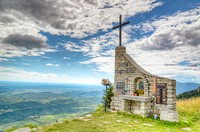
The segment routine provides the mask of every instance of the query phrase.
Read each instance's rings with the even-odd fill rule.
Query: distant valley
[[[61,120],[65,118],[72,118],[94,111],[100,102],[103,94],[103,86],[79,85],[42,84],[10,83],[4,83],[6,82],[0,84],[0,126],[0,131],[15,126],[23,126],[27,124],[32,124],[36,125],[49,124],[49,123]]]
[[[4,82],[0,82],[0,131],[15,126],[23,126],[27,124],[40,125],[47,124],[62,120],[66,118],[73,118],[89,113],[93,111],[97,108],[98,104],[101,104],[101,100],[103,95],[104,86],[81,85],[77,85],[69,84],[71,85],[61,84],[54,84],[32,83],[26,83]],[[183,83],[177,82],[177,89],[176,93],[178,94],[195,89],[200,85],[196,83]]]

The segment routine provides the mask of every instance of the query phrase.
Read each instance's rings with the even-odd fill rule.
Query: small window
[[[117,84],[116,88],[119,89],[124,89],[125,87],[125,82],[117,82]]]
[[[138,85],[139,85],[138,88],[139,86],[139,90],[143,90],[144,88],[143,82],[141,80]]]

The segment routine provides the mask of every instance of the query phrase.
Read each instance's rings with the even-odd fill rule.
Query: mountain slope
[[[200,97],[200,85],[197,89],[188,91],[189,92],[184,92],[184,93],[177,95],[177,99],[186,99],[194,97]]]
[[[176,93],[177,95],[185,92],[193,90],[200,86],[200,84],[196,83],[182,83],[177,81],[176,84]]]

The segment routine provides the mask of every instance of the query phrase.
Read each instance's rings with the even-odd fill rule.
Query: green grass
[[[199,132],[200,130],[200,96],[199,98],[195,98],[186,100],[181,100],[177,101],[177,111],[179,112],[179,116],[180,122],[177,123],[173,122],[162,121],[158,120],[154,120],[153,117],[147,118],[141,118],[143,117],[137,115],[120,112],[114,113],[115,112],[110,112],[104,113],[102,107],[99,107],[96,111],[92,113],[92,116],[86,117],[88,116],[83,116],[79,118],[71,119],[66,119],[63,123],[59,123],[47,126],[45,126],[37,130],[39,132],[94,132],[134,132],[132,131],[141,132],[180,132],[185,131],[182,129],[191,130],[189,131]],[[31,128],[36,127],[31,125],[30,125]],[[8,132],[9,132],[13,130],[8,130]]]
[[[140,132],[138,131],[153,131],[151,132],[158,131],[170,131],[179,130],[180,132],[181,127],[185,127],[181,125],[180,126],[175,123],[161,123],[161,121],[156,121],[152,119],[145,119],[138,116],[131,115],[122,113],[105,113],[107,114],[97,115],[93,115],[93,116],[89,118],[85,118],[85,120],[75,119],[71,121],[67,121],[62,124],[56,124],[52,126],[48,127],[46,127],[42,130],[41,131],[49,132],[52,131],[56,132],[63,131],[78,131],[92,132],[95,131],[106,131],[115,132],[119,131],[121,132],[136,131]]]
[[[200,131],[200,98],[193,98],[195,99],[181,100],[177,101],[177,109],[179,113],[180,122],[177,123],[173,122],[162,121],[158,120],[154,120],[153,117],[147,118],[143,118],[137,115],[124,113],[120,112],[114,113],[113,112],[103,113],[103,108],[98,108],[94,113],[93,112],[91,117],[83,117],[79,119],[78,118],[71,120],[67,120],[63,123],[59,124],[55,124],[50,126],[42,127],[44,128],[37,130],[40,132],[60,132],[64,131],[71,132],[108,132],[106,131],[113,132],[130,132],[134,131],[141,132],[180,132],[185,131],[182,129],[187,129],[191,131],[197,132]]]
[[[12,127],[12,128],[6,130],[5,132],[11,132],[17,129],[16,127]]]

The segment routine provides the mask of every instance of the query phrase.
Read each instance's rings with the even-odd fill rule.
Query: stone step
[[[174,122],[179,122],[178,116],[178,112],[177,111],[167,110],[161,110],[160,113],[160,120],[162,120]]]

